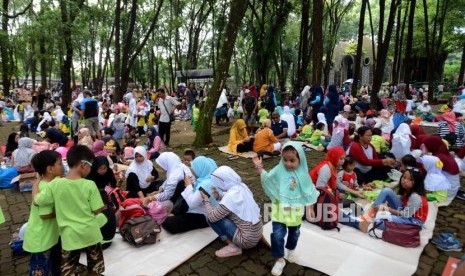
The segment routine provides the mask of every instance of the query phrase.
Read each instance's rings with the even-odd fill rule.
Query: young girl
[[[337,175],[337,187],[343,194],[349,193],[358,197],[363,197],[363,193],[358,191],[359,186],[357,182],[357,176],[354,170],[355,168],[355,161],[352,156],[348,155],[344,158],[344,162],[342,166],[343,170],[340,171]]]
[[[402,175],[399,184],[399,190],[397,194],[391,188],[384,188],[380,193],[378,197],[373,204],[373,208],[377,211],[387,211],[391,214],[377,216],[374,222],[374,226],[384,231],[384,220],[386,219],[391,222],[421,226],[425,223],[428,215],[428,204],[425,194],[424,179],[419,170],[417,169],[407,169]],[[366,226],[364,233],[369,229]],[[387,201],[387,205],[383,203]]]
[[[25,234],[23,247],[26,251],[31,253],[31,257],[29,266],[30,270],[30,275],[60,275],[61,246],[58,242],[59,238],[59,232],[57,223],[54,212],[54,205],[44,205],[39,207],[31,203],[31,210]],[[61,177],[64,173],[64,169],[61,155],[57,152],[49,150],[44,150],[33,157],[31,161],[33,167],[40,176],[40,180],[38,188],[41,191],[45,190],[49,183],[57,177]]]
[[[286,247],[288,250],[287,258],[289,262],[295,261],[295,250],[300,233],[299,231],[305,207],[314,204],[318,196],[318,193],[311,180],[308,173],[308,168],[305,154],[301,145],[296,142],[289,142],[284,145],[282,152],[282,158],[279,164],[269,172],[263,171],[262,159],[256,156],[252,159],[261,176],[261,180],[263,189],[272,202],[272,222],[273,232],[271,235],[271,248],[272,256],[276,258],[276,262],[271,272],[274,275],[281,275],[284,267],[286,263],[284,259],[284,238],[288,231]]]
[[[327,136],[324,132],[324,130],[326,126],[324,123],[320,122],[318,124],[317,122],[316,128],[311,135],[310,139],[309,139],[312,144],[316,146],[317,146],[320,144],[326,145],[325,137]]]

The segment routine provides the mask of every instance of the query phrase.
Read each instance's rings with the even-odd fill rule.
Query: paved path
[[[268,248],[262,242],[255,248],[244,251],[243,255],[223,260],[216,258],[214,252],[224,245],[217,240],[172,271],[169,275],[268,275],[274,263]],[[30,193],[20,193],[14,189],[0,191],[0,204],[4,212],[7,222],[0,227],[0,275],[4,276],[11,275],[27,275],[29,258],[27,256],[13,257],[8,244],[12,233],[26,221],[28,217],[30,202]],[[268,200],[260,186],[258,175],[252,164],[251,160],[242,158],[228,162],[224,154],[213,148],[196,150],[197,155],[207,155],[217,161],[218,166],[225,165],[230,166],[240,174],[244,182],[249,185],[258,203],[262,205]],[[440,209],[436,223],[435,234],[445,230],[454,231],[463,243],[465,239],[465,201],[456,200],[450,206]],[[428,243],[420,259],[420,263],[416,275],[440,275],[449,256],[460,258],[463,252],[439,252],[434,245]],[[186,146],[177,147],[181,144],[187,145],[188,140],[182,137],[188,136],[190,140],[193,135],[186,133],[188,126],[181,125],[172,136],[173,151],[181,155]],[[284,275],[325,275],[320,272],[293,264],[287,264],[284,270]],[[227,143],[228,135],[223,129],[214,127],[217,134],[214,135],[215,143],[223,145]],[[323,153],[311,152],[306,154],[310,167],[315,166],[323,157]],[[279,158],[273,158],[265,161],[265,168],[270,169],[278,162]]]

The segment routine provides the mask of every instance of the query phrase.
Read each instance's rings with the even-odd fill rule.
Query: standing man
[[[198,94],[197,89],[196,91],[195,84],[190,82],[189,87],[186,91],[187,110],[187,114],[188,118],[187,118],[189,121],[192,116],[192,113],[193,107],[197,98]]]
[[[158,107],[160,111],[159,128],[159,134],[165,145],[167,147],[169,146],[170,138],[171,124],[170,115],[173,114],[174,108],[180,104],[175,98],[166,95],[165,91],[162,87],[157,90],[158,103]]]
[[[246,115],[245,121],[248,129],[248,133],[251,134],[253,130],[253,126],[256,120],[257,104],[257,99],[251,95],[250,90],[246,89],[244,92],[244,98],[242,101],[243,110],[245,111]]]
[[[83,93],[84,98],[81,102],[81,117],[84,117],[85,121],[85,125],[89,130],[91,135],[100,138],[100,126],[98,118],[99,110],[98,102],[95,99],[91,98],[92,94],[89,90],[85,90]]]

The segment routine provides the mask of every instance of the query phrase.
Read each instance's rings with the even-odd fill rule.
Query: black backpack
[[[320,226],[324,230],[329,230],[336,229],[340,231],[338,227],[339,217],[339,193],[338,189],[334,190],[328,188],[316,187],[316,188],[320,193],[318,197],[317,201],[314,205],[314,212],[318,220],[314,223]]]

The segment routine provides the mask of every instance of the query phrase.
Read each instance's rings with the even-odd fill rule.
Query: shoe
[[[454,233],[447,232],[443,232],[438,235],[432,238],[431,242],[436,245],[441,244],[455,240],[455,236]]]
[[[456,196],[458,199],[465,200],[465,192],[463,191],[458,191],[457,195]]]
[[[271,274],[275,276],[279,276],[281,275],[286,264],[286,261],[284,260],[277,260],[274,265],[271,271]]]
[[[454,251],[458,252],[462,251],[462,246],[459,240],[454,239],[454,240],[442,243],[436,245],[437,248],[443,251],[448,251],[446,252]]]
[[[286,258],[289,263],[294,263],[296,262],[297,256],[295,250],[289,250],[288,249]]]
[[[230,244],[220,249],[215,252],[215,255],[220,258],[224,258],[234,256],[241,255],[243,250],[232,243],[230,243]]]

